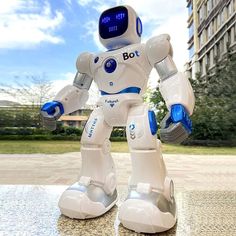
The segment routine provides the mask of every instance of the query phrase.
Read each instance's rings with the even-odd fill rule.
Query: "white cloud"
[[[77,0],[78,4],[84,7],[88,7],[87,6],[91,7],[101,13],[102,12],[107,9],[113,6],[117,5],[115,0]]]
[[[62,14],[60,11],[56,11],[53,15],[50,4],[46,1],[41,5],[35,1],[13,0],[9,0],[7,1],[1,1],[0,4],[0,48],[26,48],[31,47],[38,44],[42,42],[47,42],[55,44],[61,43],[64,41],[61,37],[54,35],[54,31],[60,26],[64,19]]]
[[[92,37],[93,40],[97,47],[99,51],[106,51],[107,49],[100,43],[99,39],[98,30],[98,26],[97,21],[93,20],[89,21],[84,25],[84,27],[86,30],[86,34],[81,37],[85,38],[89,38]]]
[[[152,36],[159,35],[159,34],[168,33],[171,37],[171,43],[173,48],[174,54],[173,58],[179,70],[183,71],[184,64],[185,64],[188,58],[187,43],[188,38],[187,33],[187,31],[185,27],[187,27],[186,22],[186,18],[179,14],[178,16],[177,14],[172,17],[168,19],[165,23],[159,27],[158,27],[152,31]],[[182,27],[177,27],[180,26]]]
[[[144,23],[157,24],[159,24],[178,13],[181,12],[185,11],[185,2],[169,0],[150,0],[146,1],[140,0],[121,0],[116,2],[119,4],[124,4],[129,5],[135,9],[135,10],[139,15]]]

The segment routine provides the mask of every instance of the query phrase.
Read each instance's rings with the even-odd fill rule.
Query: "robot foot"
[[[113,207],[117,201],[118,196],[116,188],[113,193],[114,194],[109,195],[105,193],[105,192],[101,187],[91,184],[87,186],[82,185],[76,182],[75,184],[68,188],[61,196],[58,204],[62,214],[70,218],[81,219],[94,218],[102,215]]]
[[[122,205],[119,210],[119,218],[123,226],[136,232],[151,233],[155,233],[162,232],[168,230],[174,226],[176,222],[176,206],[175,201],[173,196],[169,201],[162,193],[153,192],[147,193],[149,194],[144,193],[140,193],[133,189],[131,189],[128,196],[126,200]]]

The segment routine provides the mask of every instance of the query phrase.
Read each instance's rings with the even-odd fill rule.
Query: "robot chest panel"
[[[147,79],[150,72],[150,66],[147,61],[144,49],[141,45],[131,47],[126,47],[118,50],[102,53],[96,56],[92,68],[95,82],[97,83],[99,89],[107,92],[114,93],[124,88],[133,86],[142,88],[143,84]]]

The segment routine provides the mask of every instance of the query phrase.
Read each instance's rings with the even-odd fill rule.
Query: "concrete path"
[[[77,153],[53,154],[49,155],[41,154],[0,154],[0,184],[24,184],[47,185],[69,185],[77,181],[78,175],[81,165],[81,154],[76,152]],[[207,156],[199,155],[166,155],[164,157],[169,174],[174,179],[176,189],[220,190],[236,190],[236,156],[231,156],[211,155]],[[125,153],[112,153],[117,171],[119,185],[127,185],[128,179],[131,172],[131,164],[129,154]]]

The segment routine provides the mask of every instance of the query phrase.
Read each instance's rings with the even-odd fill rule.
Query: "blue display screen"
[[[108,10],[102,13],[102,14],[99,21],[99,33],[102,38],[106,39],[119,36],[121,35],[127,30],[128,26],[128,10],[124,7],[123,6],[119,6]]]

